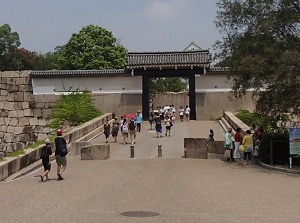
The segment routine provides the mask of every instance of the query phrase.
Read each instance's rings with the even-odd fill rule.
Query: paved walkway
[[[112,223],[129,222],[154,222],[161,223],[166,222],[191,223],[226,222],[230,223],[239,222],[258,222],[271,223],[293,222],[298,223],[300,219],[299,209],[300,205],[299,175],[291,175],[264,169],[256,165],[243,167],[237,163],[228,163],[223,161],[223,157],[218,155],[210,155],[208,160],[180,158],[183,154],[183,137],[207,137],[210,127],[215,130],[216,139],[222,139],[222,132],[215,122],[191,122],[176,123],[172,131],[171,137],[155,138],[155,133],[148,129],[148,123],[144,123],[142,133],[137,139],[135,159],[129,159],[129,151],[130,145],[123,145],[119,143],[111,143],[111,159],[104,161],[82,161],[79,156],[68,156],[68,166],[64,175],[65,180],[57,182],[55,174],[55,163],[50,174],[53,180],[43,183],[33,176],[41,173],[42,169],[15,180],[0,183],[0,205],[1,215],[0,222],[20,222],[24,223],[41,222],[108,222]],[[162,144],[163,152],[163,158],[157,158],[157,144]],[[105,136],[101,135],[94,142],[103,142]],[[157,216],[145,217],[152,214]],[[135,215],[140,217],[127,217]]]

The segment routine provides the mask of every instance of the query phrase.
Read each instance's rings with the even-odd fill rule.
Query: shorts
[[[65,166],[67,165],[67,161],[66,156],[63,156],[63,157],[59,155],[56,155],[56,160],[57,166],[62,166],[60,165]]]
[[[171,130],[171,126],[166,126],[166,130]]]
[[[183,119],[183,115],[180,115],[180,119]]]
[[[44,168],[44,171],[48,171],[46,170],[50,171],[51,169],[51,163],[49,166],[49,160],[48,159],[46,160],[42,160],[42,164]]]
[[[118,135],[118,130],[114,130],[113,132],[112,130],[112,137],[117,137]]]
[[[155,128],[157,133],[161,133],[162,131],[162,127],[160,126],[156,126]]]
[[[189,114],[184,115],[187,117],[189,117]]]
[[[129,130],[129,134],[132,135],[136,135],[136,130]]]

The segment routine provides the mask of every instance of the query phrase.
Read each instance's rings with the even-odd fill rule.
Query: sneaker
[[[58,178],[58,181],[63,180],[63,176],[62,178],[61,174],[57,174]]]

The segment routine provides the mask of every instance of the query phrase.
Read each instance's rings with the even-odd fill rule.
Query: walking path
[[[118,138],[119,143],[111,143],[111,158],[105,161],[91,160],[80,160],[80,156],[74,156],[68,155],[68,166],[64,174],[65,180],[57,182],[55,171],[57,164],[53,163],[50,175],[53,179],[48,182],[41,183],[38,178],[34,177],[42,172],[41,168],[36,171],[15,180],[0,183],[0,198],[1,222],[9,223],[62,222],[99,222],[112,223],[141,222],[204,223],[212,222],[217,223],[253,222],[276,223],[289,222],[296,223],[300,222],[299,205],[300,207],[299,175],[291,175],[267,170],[255,165],[243,167],[236,163],[226,163],[221,155],[210,155],[208,160],[180,158],[183,154],[183,137],[207,137],[210,129],[214,129],[216,140],[223,140],[222,132],[216,122],[200,122],[192,121],[181,123],[177,122],[172,130],[171,137],[156,138],[154,132],[148,129],[148,123],[143,124],[142,133],[137,138],[136,150],[134,159],[130,159],[130,145],[120,144],[122,137]],[[164,157],[157,159],[157,147],[161,143]],[[93,143],[105,142],[104,136],[100,135]]]

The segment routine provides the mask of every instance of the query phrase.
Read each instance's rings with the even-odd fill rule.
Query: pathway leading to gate
[[[105,161],[89,160],[80,160],[80,156],[74,156],[68,155],[68,166],[64,175],[65,180],[57,182],[55,171],[56,166],[54,162],[50,174],[53,179],[48,182],[42,183],[34,175],[41,173],[41,169],[15,180],[0,183],[0,205],[1,215],[0,222],[10,223],[61,222],[117,223],[136,222],[147,223],[151,222],[162,223],[166,222],[177,223],[206,223],[210,222],[219,223],[262,222],[267,223],[300,222],[299,208],[300,204],[299,175],[293,175],[267,170],[255,165],[243,167],[237,163],[228,163],[223,161],[222,155],[210,155],[208,159],[188,159],[180,158],[183,154],[183,137],[207,137],[210,128],[214,128],[216,140],[223,140],[222,132],[216,122],[191,122],[176,123],[172,131],[172,136],[157,139],[152,131],[148,130],[148,123],[144,123],[141,136],[138,134],[135,159],[129,159],[129,145],[111,143],[111,158]],[[163,150],[163,158],[157,158],[157,144],[162,144]],[[105,136],[101,135],[94,142],[103,142]]]

